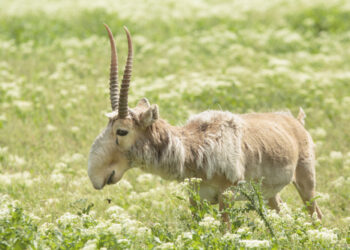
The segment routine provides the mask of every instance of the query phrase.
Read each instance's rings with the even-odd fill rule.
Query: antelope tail
[[[299,108],[299,112],[297,118],[297,119],[303,126],[305,125],[305,121],[306,115],[303,109],[301,107]]]

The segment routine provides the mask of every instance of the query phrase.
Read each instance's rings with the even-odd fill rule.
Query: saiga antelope
[[[113,112],[107,114],[108,120],[107,126],[95,140],[91,148],[88,164],[88,174],[95,189],[101,189],[107,184],[114,184],[118,182],[126,171],[133,167],[138,167],[145,171],[159,175],[164,178],[181,181],[187,178],[197,177],[202,179],[199,193],[201,198],[213,203],[220,203],[220,209],[224,208],[222,197],[223,191],[243,180],[257,180],[262,178],[262,191],[270,206],[278,211],[281,200],[278,194],[287,184],[293,182],[310,213],[316,212],[320,219],[322,214],[315,200],[315,163],[314,144],[310,135],[303,125],[305,115],[301,109],[297,120],[288,112],[235,114],[225,111],[216,111],[210,110],[190,117],[184,126],[173,126],[159,117],[159,113],[157,104],[151,105],[146,98],[142,98],[135,108],[128,108],[128,91],[131,77],[133,49],[129,31],[125,27],[128,43],[128,55],[119,95],[118,90],[118,66],[116,48],[111,30],[105,25],[108,32],[111,48],[110,83],[110,101]],[[223,214],[224,222],[228,219],[227,214]]]

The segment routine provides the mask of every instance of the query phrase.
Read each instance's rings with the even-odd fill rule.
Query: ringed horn
[[[119,98],[118,97],[118,66],[117,53],[113,35],[109,27],[105,23],[104,25],[107,30],[109,36],[111,48],[111,54],[110,77],[110,98],[112,110],[115,111],[118,107],[118,117],[122,119],[126,117],[128,113],[128,93],[132,71],[133,50],[131,36],[127,28],[124,25],[124,29],[126,33],[128,41],[128,55],[121,86]]]

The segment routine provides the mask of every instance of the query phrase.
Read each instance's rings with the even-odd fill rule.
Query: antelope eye
[[[126,130],[121,129],[117,129],[117,130],[116,134],[120,136],[124,136],[128,134],[128,131]]]

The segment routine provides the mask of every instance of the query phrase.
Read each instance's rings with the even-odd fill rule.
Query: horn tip
[[[125,26],[123,26],[124,29],[127,34],[131,34],[130,33],[127,27]]]

